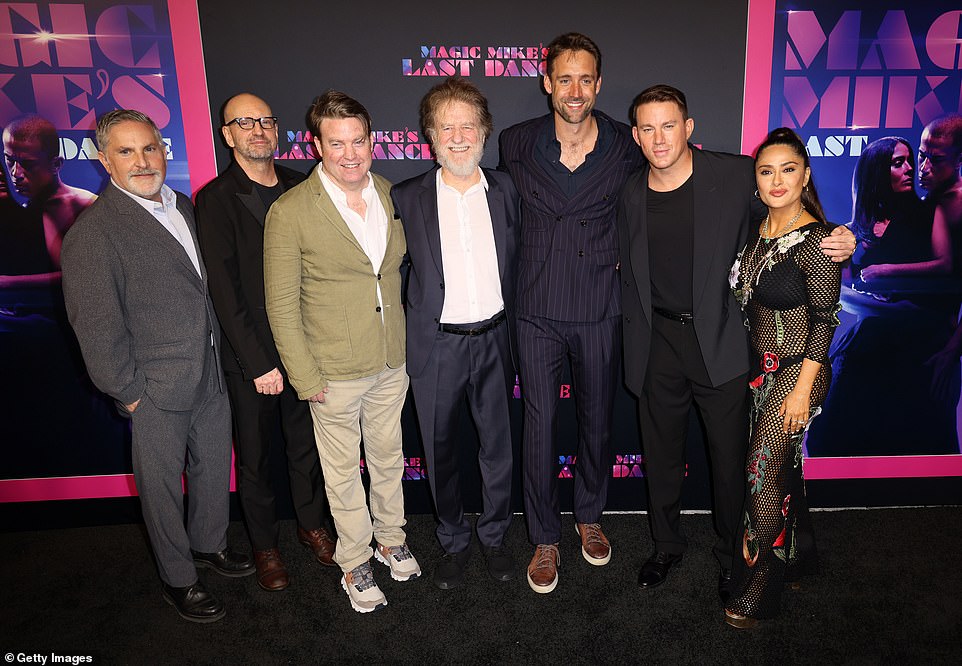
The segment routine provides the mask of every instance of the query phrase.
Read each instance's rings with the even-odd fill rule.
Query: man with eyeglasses
[[[322,566],[333,567],[334,543],[330,535],[328,508],[309,408],[286,383],[286,374],[275,346],[267,316],[264,297],[263,244],[264,224],[268,209],[279,196],[303,180],[305,175],[274,163],[278,140],[277,120],[264,100],[246,92],[230,98],[223,107],[222,136],[234,155],[232,163],[197,195],[198,238],[209,272],[209,290],[222,328],[223,364],[232,409],[238,468],[238,489],[254,553],[258,584],[265,590],[283,590],[289,585],[289,575],[278,548],[279,526],[271,465],[271,441],[279,418],[284,437],[291,496],[298,524],[297,536]]]

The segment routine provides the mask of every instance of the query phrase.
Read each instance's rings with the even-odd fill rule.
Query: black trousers
[[[651,349],[643,393],[638,404],[649,499],[649,518],[656,550],[677,554],[685,552],[687,542],[680,529],[680,504],[686,464],[685,452],[690,410],[693,401],[705,423],[713,490],[714,524],[717,537],[713,552],[721,567],[731,569],[737,534],[741,525],[746,483],[744,469],[748,445],[748,402],[747,375],[740,376],[719,386],[711,385],[692,325],[667,319],[655,314],[653,318]]]
[[[433,353],[421,375],[410,379],[427,462],[429,484],[439,520],[437,536],[442,548],[449,553],[461,552],[470,545],[471,527],[464,515],[459,469],[460,443],[458,417],[463,401],[467,400],[479,437],[478,459],[482,488],[482,510],[476,524],[479,541],[486,547],[501,546],[510,523],[513,452],[509,407],[514,376],[508,343],[507,324],[503,323],[495,328],[476,336],[438,332]],[[458,326],[474,328],[486,322]]]
[[[313,429],[313,424],[307,402],[298,399],[286,376],[284,390],[276,396],[257,393],[253,381],[245,381],[239,373],[227,373],[226,380],[233,414],[238,490],[253,550],[264,550],[277,547],[278,527],[270,459],[272,437],[279,417],[284,438],[292,500],[298,524],[306,530],[330,527],[329,511]]]

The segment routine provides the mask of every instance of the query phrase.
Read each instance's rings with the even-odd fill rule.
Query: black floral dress
[[[728,608],[749,617],[770,617],[778,612],[783,584],[815,569],[815,547],[804,489],[802,469],[802,432],[783,433],[783,419],[778,410],[795,385],[805,357],[822,364],[811,390],[809,423],[818,414],[832,378],[827,354],[838,319],[841,268],[824,256],[818,244],[832,229],[816,221],[771,241],[760,238],[756,229],[732,269],[731,284],[747,318],[753,352],[758,364],[749,375],[752,394],[750,444],[747,459],[747,487],[745,525],[741,546],[743,558],[735,558],[736,594]]]

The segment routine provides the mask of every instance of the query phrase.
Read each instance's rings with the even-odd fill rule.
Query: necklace
[[[793,216],[787,225],[778,236],[779,237],[783,236],[789,232],[800,218],[805,211],[804,206],[800,204],[799,212],[794,216]],[[765,218],[760,236],[767,243],[777,237],[770,236],[770,214]]]

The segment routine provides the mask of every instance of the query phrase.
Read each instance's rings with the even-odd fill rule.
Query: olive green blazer
[[[271,207],[266,217],[264,241],[264,266],[266,309],[275,342],[291,383],[301,400],[320,393],[330,381],[356,379],[376,374],[386,367],[397,368],[405,362],[405,320],[401,302],[400,266],[407,247],[401,221],[396,219],[389,194],[391,183],[372,173],[375,188],[388,217],[387,245],[382,265],[375,269],[336,208],[316,173],[319,164],[306,180],[284,193]],[[382,304],[378,305],[377,288],[380,283]]]

